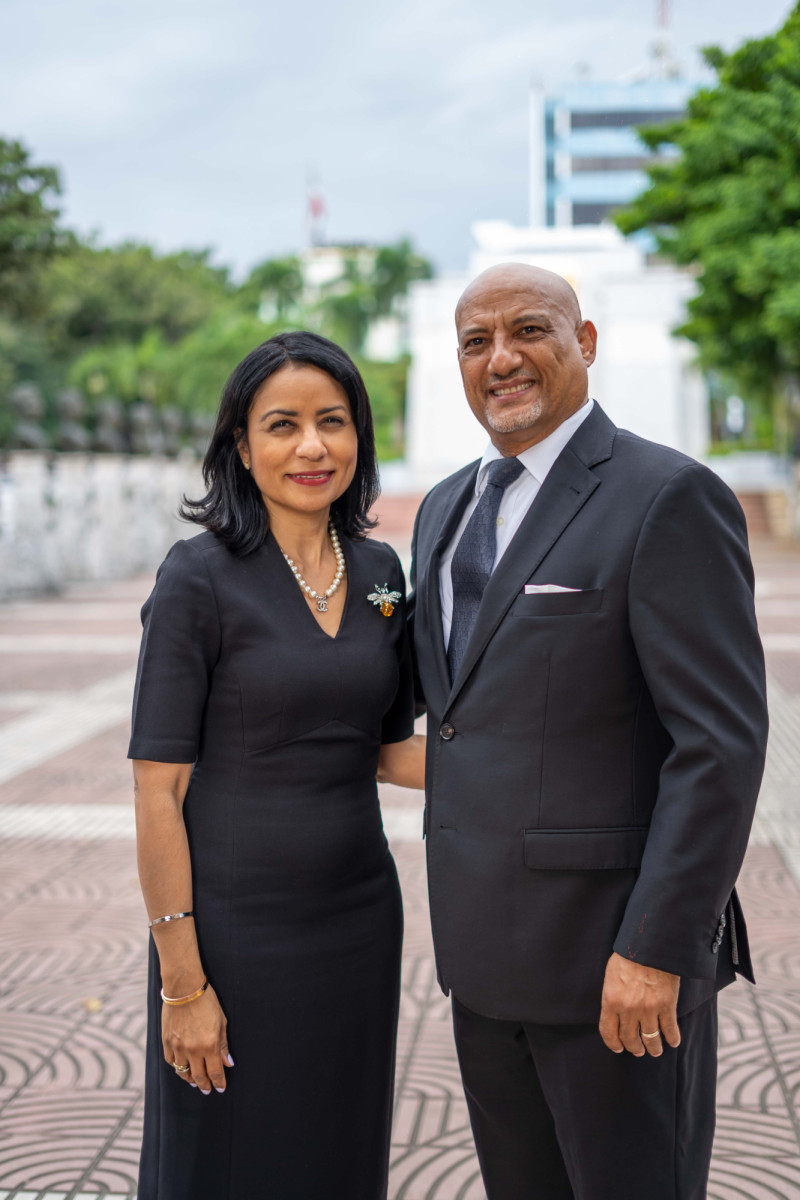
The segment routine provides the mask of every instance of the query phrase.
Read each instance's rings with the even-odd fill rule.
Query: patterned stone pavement
[[[0,608],[0,1200],[129,1200],[135,1195],[141,1104],[146,931],[136,875],[129,767],[125,760],[128,708],[139,628],[138,611],[151,579],[137,578]],[[719,1117],[710,1194],[716,1200],[800,1199],[800,769],[800,549],[757,543],[758,600],[769,665],[773,730],[767,776],[741,886],[755,947],[759,985],[738,984],[722,997]],[[456,1065],[447,1003],[436,986],[427,918],[420,795],[383,788],[384,816],[402,879],[407,921],[390,1196],[394,1200],[484,1200]],[[408,538],[408,507],[396,500],[381,531],[402,548]]]

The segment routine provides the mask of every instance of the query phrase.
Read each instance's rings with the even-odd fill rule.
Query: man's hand
[[[674,1049],[681,1043],[676,1011],[680,982],[680,976],[649,967],[626,959],[613,952],[606,967],[602,999],[599,1031],[607,1047],[616,1053],[626,1050],[638,1057],[648,1053],[655,1058],[663,1053],[662,1038]],[[642,1035],[659,1033],[655,1038]]]

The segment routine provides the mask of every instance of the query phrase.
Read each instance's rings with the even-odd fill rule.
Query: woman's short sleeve
[[[173,546],[158,571],[154,589],[142,609],[143,631],[133,703],[132,734],[127,757],[170,763],[191,763],[197,759],[204,710],[208,694],[210,677],[220,649],[220,628],[216,600],[203,553],[190,542],[180,541]]]
[[[381,728],[381,744],[387,744],[399,742],[411,737],[414,732],[414,719],[415,713],[413,664],[406,620],[406,586],[402,567],[396,553],[392,551],[396,565],[395,569],[400,581],[396,589],[401,592],[402,597],[396,616],[400,619],[402,631],[397,644],[397,650],[399,666],[399,680],[396,695],[390,708],[383,717]]]

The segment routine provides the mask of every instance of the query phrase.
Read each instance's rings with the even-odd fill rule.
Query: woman
[[[383,835],[376,791],[376,773],[399,784],[422,786],[422,740],[412,735],[412,680],[404,622],[404,582],[398,557],[387,545],[364,538],[378,486],[371,415],[363,382],[348,355],[322,337],[302,332],[276,336],[249,354],[229,379],[204,467],[207,495],[183,512],[206,531],[171,548],[145,607],[130,749],[134,762],[140,879],[152,929],[145,1118],[138,1200],[378,1200],[386,1195],[402,921],[397,875]]]

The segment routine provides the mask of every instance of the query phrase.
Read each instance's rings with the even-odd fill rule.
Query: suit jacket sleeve
[[[763,769],[767,730],[764,665],[753,605],[753,581],[744,516],[733,494],[711,471],[692,464],[674,474],[655,499],[642,526],[631,565],[629,581],[629,625],[646,683],[673,745],[661,769],[658,792],[640,872],[613,947],[626,958],[687,977],[714,979],[717,965],[712,945],[719,919],[729,899],[745,853]]]

